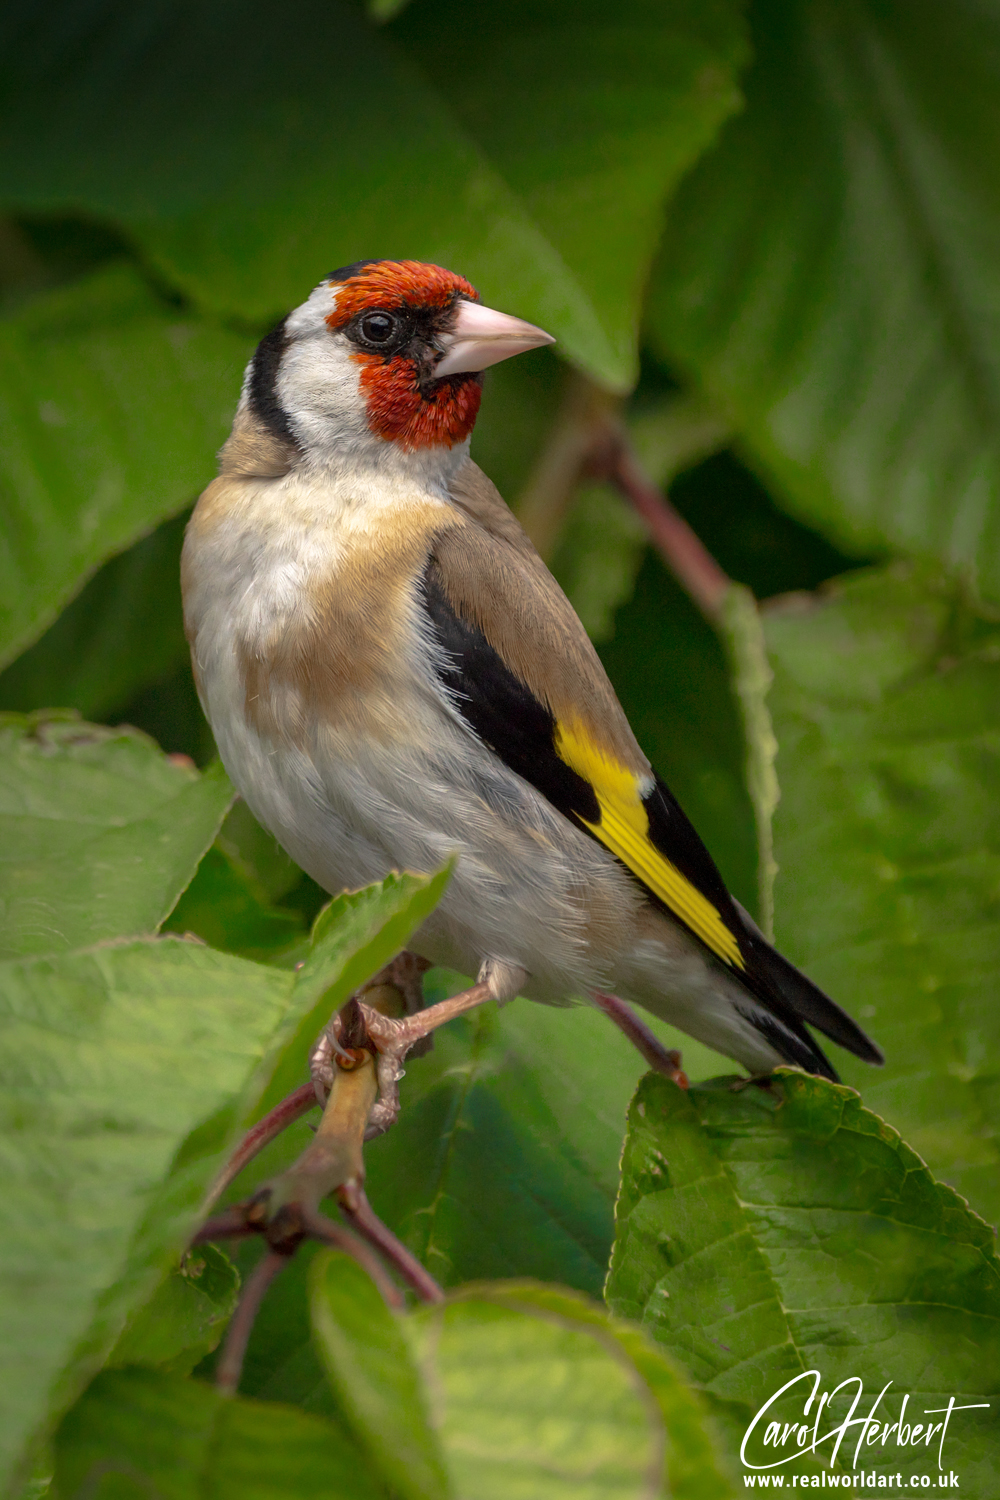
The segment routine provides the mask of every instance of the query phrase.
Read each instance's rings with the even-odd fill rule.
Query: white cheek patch
[[[451,447],[435,446],[413,453],[371,431],[367,396],[360,383],[364,365],[352,356],[358,353],[342,329],[330,329],[327,319],[336,306],[338,290],[324,281],[285,320],[286,341],[275,382],[275,395],[309,469],[320,470],[331,484],[362,487],[367,480],[394,481],[445,497],[450,479],[468,458],[469,438]]]

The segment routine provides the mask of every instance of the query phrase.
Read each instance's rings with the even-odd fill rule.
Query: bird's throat
[[[459,375],[422,386],[413,360],[403,355],[387,360],[379,356],[356,354],[351,358],[361,366],[360,384],[366,400],[369,428],[379,437],[396,443],[406,452],[436,447],[452,447],[464,441],[472,431],[480,406],[482,383],[480,375]]]

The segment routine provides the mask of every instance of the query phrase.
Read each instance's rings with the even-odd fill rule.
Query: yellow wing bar
[[[600,823],[586,823],[592,833],[634,873],[669,909],[721,959],[740,970],[745,967],[737,940],[713,904],[656,848],[649,835],[649,818],[643,805],[640,779],[635,774],[611,760],[586,737],[558,723],[554,747],[562,760],[591,784],[600,808]]]

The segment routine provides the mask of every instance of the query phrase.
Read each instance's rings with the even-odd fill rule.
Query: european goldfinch
[[[609,990],[649,1010],[757,1074],[785,1061],[834,1079],[836,1075],[805,1023],[872,1063],[882,1055],[851,1018],[773,949],[730,895],[695,830],[640,748],[582,624],[498,492],[468,456],[486,366],[553,340],[532,325],[484,307],[462,276],[414,261],[351,264],[331,274],[260,343],[247,369],[232,433],[222,450],[220,475],[202,494],[188,527],[182,565],[186,623],[198,689],[225,767],[254,814],[298,863],[330,893],[376,881],[394,869],[432,871],[455,853],[457,866],[441,905],[410,943],[427,960],[489,979],[497,999],[516,991],[555,1005]]]

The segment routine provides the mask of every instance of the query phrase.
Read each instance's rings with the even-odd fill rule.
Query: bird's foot
[[[398,1084],[404,1073],[404,1061],[443,1024],[493,999],[501,1005],[516,996],[528,975],[525,969],[502,960],[488,959],[482,965],[477,983],[459,994],[414,1013],[394,1016],[368,1002],[374,986],[367,986],[363,998],[357,998],[357,1013],[365,1029],[366,1043],[376,1050],[378,1097],[370,1113],[365,1140],[384,1133],[395,1123],[400,1111]],[[357,1039],[345,1038],[343,1012],[338,1012],[321,1034],[309,1063],[318,1098],[325,1098],[338,1057],[346,1056],[349,1046],[357,1045]]]
[[[665,1048],[645,1022],[640,1019],[631,1005],[616,996],[598,990],[594,995],[595,1003],[623,1033],[642,1055],[652,1070],[669,1078],[679,1087],[685,1090],[689,1088],[689,1081],[681,1066],[681,1054],[678,1050]]]
[[[735,1079],[729,1086],[730,1091],[734,1093],[740,1093],[750,1086],[754,1086],[768,1092],[775,1093],[774,1085],[775,1081],[771,1073],[763,1073]]]

